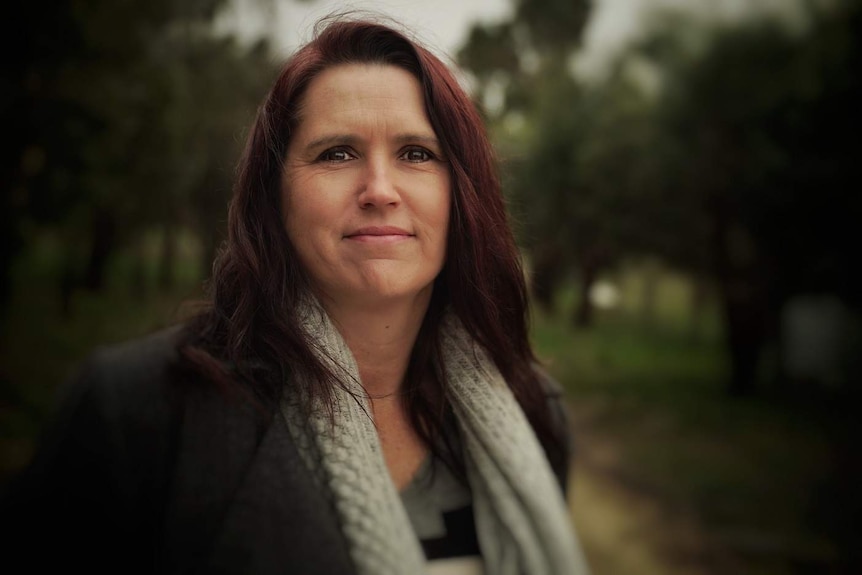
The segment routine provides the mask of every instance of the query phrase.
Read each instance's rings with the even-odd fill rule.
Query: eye
[[[342,147],[335,147],[337,148],[332,148],[325,151],[318,156],[318,161],[334,163],[340,163],[348,161],[356,157],[347,149]]]
[[[430,161],[435,157],[431,152],[424,148],[418,147],[410,147],[403,152],[401,157],[408,162],[419,163]]]

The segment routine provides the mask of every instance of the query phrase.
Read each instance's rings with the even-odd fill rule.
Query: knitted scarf
[[[566,505],[543,451],[525,416],[496,367],[454,316],[448,315],[441,325],[441,346],[452,405],[461,433],[468,479],[472,493],[476,527],[486,573],[502,575],[585,575],[589,573],[568,517]],[[352,353],[320,307],[305,314],[305,330],[312,336],[316,353],[339,378],[344,386],[335,386],[335,426],[322,405],[311,406],[310,414],[299,385],[286,385],[281,405],[289,430],[304,460],[322,487],[331,495],[351,556],[359,575],[409,575],[425,573],[425,557],[385,463],[380,443]]]

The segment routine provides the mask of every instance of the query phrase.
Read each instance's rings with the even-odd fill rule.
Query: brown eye
[[[335,163],[340,163],[348,161],[354,157],[349,151],[343,148],[334,148],[325,151],[318,157],[319,161]]]
[[[402,158],[409,162],[418,163],[426,162],[433,159],[433,155],[426,149],[416,147],[418,148],[409,148],[402,154]]]

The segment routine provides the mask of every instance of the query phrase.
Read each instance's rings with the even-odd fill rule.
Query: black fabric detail
[[[475,556],[481,556],[477,537],[472,505],[459,509],[442,513],[447,535],[442,537],[422,540],[421,543],[427,560],[432,560],[456,557]]]

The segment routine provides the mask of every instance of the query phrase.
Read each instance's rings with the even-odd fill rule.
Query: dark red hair
[[[372,63],[397,66],[413,74],[422,85],[427,113],[451,169],[452,198],[446,262],[435,284],[432,300],[408,366],[406,402],[417,430],[439,455],[447,411],[446,384],[440,361],[438,327],[445,308],[456,314],[473,337],[489,352],[550,454],[561,447],[549,427],[546,398],[533,367],[534,359],[528,339],[526,286],[518,252],[508,220],[492,150],[479,113],[451,72],[436,56],[395,29],[375,22],[336,20],[319,24],[316,36],[288,60],[258,112],[241,160],[229,214],[229,236],[215,264],[211,286],[212,306],[189,326],[191,339],[182,352],[209,379],[249,384],[255,394],[269,402],[277,397],[281,385],[298,369],[311,376],[309,394],[329,402],[334,378],[316,359],[296,319],[298,307],[310,285],[284,227],[281,208],[281,177],[288,143],[297,123],[301,99],[310,82],[325,68],[347,63]]]

